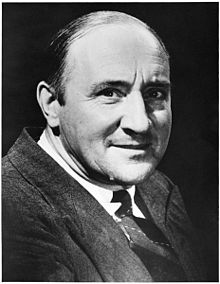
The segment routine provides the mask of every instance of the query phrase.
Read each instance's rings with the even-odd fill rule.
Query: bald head
[[[81,17],[71,22],[63,29],[58,32],[54,37],[49,47],[49,57],[50,59],[49,74],[47,82],[54,90],[54,92],[60,103],[62,106],[64,103],[65,81],[69,78],[69,71],[73,69],[72,62],[70,67],[69,64],[69,58],[70,50],[74,50],[74,46],[84,38],[85,40],[92,35],[94,39],[103,35],[107,35],[110,41],[111,41],[110,37],[114,34],[112,33],[108,34],[108,30],[116,26],[115,35],[117,38],[117,27],[120,27],[121,32],[124,28],[125,33],[124,36],[127,37],[128,33],[125,32],[129,30],[130,35],[133,37],[137,34],[137,38],[140,33],[145,34],[146,38],[154,47],[158,51],[162,54],[164,59],[169,60],[169,56],[163,43],[156,33],[151,28],[141,21],[136,18],[124,13],[113,11],[98,11]],[[83,48],[89,48],[88,44],[84,44]],[[124,47],[125,48],[124,52],[126,52],[126,43]],[[120,33],[121,38],[122,33]]]

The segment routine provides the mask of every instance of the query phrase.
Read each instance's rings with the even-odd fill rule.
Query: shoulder
[[[167,177],[167,175],[158,170],[155,170],[153,174],[151,175],[149,179],[146,183],[146,185],[149,184],[149,185],[157,188],[161,190],[164,194],[168,194],[171,193],[176,186],[171,180],[171,179]]]
[[[29,204],[33,202],[37,203],[41,197],[35,186],[28,181],[22,173],[19,168],[20,167],[17,167],[12,163],[7,155],[3,158],[2,165],[2,191],[3,205],[5,204],[10,205],[10,203],[14,205],[14,207],[16,203],[18,203],[22,204],[23,209],[27,204]],[[15,212],[16,208],[14,208]],[[31,167],[31,165],[28,166]]]
[[[149,180],[148,183],[150,185],[147,185],[157,189],[157,192],[161,194],[162,196],[167,198],[167,203],[169,204],[174,200],[175,200],[179,203],[183,203],[180,190],[178,186],[165,174],[158,170],[156,170],[152,175]]]
[[[137,188],[141,195],[155,223],[164,231],[166,230],[167,221],[168,221],[170,214],[175,218],[177,216],[176,213],[180,209],[183,218],[187,216],[185,211],[185,207],[179,190],[178,186],[173,183],[165,174],[157,170],[150,176],[150,178],[143,183],[138,186]]]
[[[157,170],[155,170],[151,176],[144,182],[138,186],[139,191],[148,202],[150,204],[156,206],[158,205],[161,209],[164,205],[166,208],[166,203],[168,202],[173,191],[176,190],[179,192],[179,190],[177,186],[163,173]]]
[[[3,277],[4,281],[52,281],[67,281],[74,280],[74,268],[70,268],[68,257],[63,248],[63,236],[66,232],[62,221],[61,215],[59,211],[42,192],[38,187],[30,183],[21,172],[19,168],[15,167],[7,156],[3,158],[2,169],[2,239],[3,245],[2,247],[4,259],[3,264]]]
[[[24,156],[21,150],[17,151],[16,141],[2,161],[2,212],[3,226],[5,230],[5,233],[15,233],[22,234],[25,232],[33,230],[37,228],[37,225],[44,226],[43,221],[49,222],[45,220],[51,220],[58,214],[50,200],[42,191],[38,185],[31,182],[31,180],[26,174],[26,170],[32,168],[36,176],[38,175],[37,169],[31,161],[24,166]]]

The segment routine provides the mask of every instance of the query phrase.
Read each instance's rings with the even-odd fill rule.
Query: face
[[[140,183],[150,175],[163,155],[167,146],[171,124],[169,65],[167,58],[155,38],[150,32],[138,27],[117,25],[109,25],[94,29],[70,46],[66,60],[67,64],[66,73],[65,105],[61,107],[59,117],[60,137],[65,148],[71,157],[85,174],[104,183],[121,185],[126,186]]]

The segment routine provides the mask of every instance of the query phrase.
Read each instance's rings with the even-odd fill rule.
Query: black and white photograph
[[[154,2],[72,2],[6,3],[2,4],[2,165],[1,169],[2,227],[2,281],[7,282],[218,282],[218,91],[218,20],[219,2]]]

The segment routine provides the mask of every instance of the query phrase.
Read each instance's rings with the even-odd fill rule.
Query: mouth
[[[111,145],[117,148],[127,149],[134,150],[145,150],[151,146],[151,143],[146,143],[142,144],[117,144]]]

